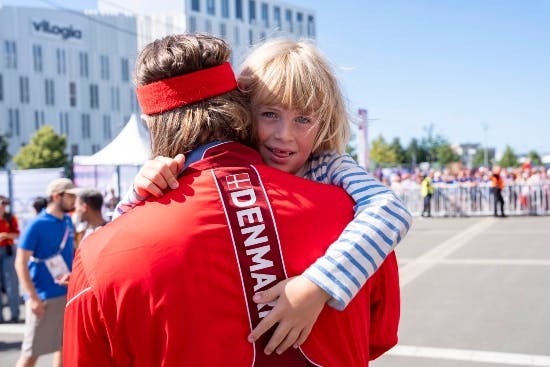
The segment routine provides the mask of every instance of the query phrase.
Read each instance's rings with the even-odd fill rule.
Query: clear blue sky
[[[451,143],[474,142],[484,143],[483,124],[487,126],[486,142],[500,153],[509,144],[518,154],[532,150],[550,154],[550,0],[346,0],[337,2],[325,0],[289,0],[286,2],[317,10],[317,43],[335,67],[351,110],[355,112],[359,108],[367,108],[372,119],[369,126],[371,139],[381,134],[388,140],[398,137],[405,146],[412,138],[425,136],[427,127],[433,123],[434,132],[447,138]],[[95,0],[47,0],[67,7],[80,8],[95,8]],[[18,4],[45,5],[43,0],[17,0]]]

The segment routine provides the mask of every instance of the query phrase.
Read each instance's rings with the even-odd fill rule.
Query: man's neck
[[[46,211],[47,213],[59,219],[63,219],[65,213],[60,209],[56,203],[51,203],[47,206]]]
[[[88,225],[88,227],[95,228],[101,226],[103,226],[106,222],[100,214],[93,214],[89,216],[86,221]]]

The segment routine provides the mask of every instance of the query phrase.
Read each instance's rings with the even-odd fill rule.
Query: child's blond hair
[[[305,114],[315,116],[320,124],[313,148],[313,153],[324,151],[333,151],[344,152],[349,139],[350,131],[345,104],[339,85],[328,62],[313,43],[309,41],[295,41],[287,39],[273,39],[265,42],[254,49],[243,63],[242,70],[238,78],[239,88],[249,95],[251,104],[253,109],[260,105],[279,106]]]

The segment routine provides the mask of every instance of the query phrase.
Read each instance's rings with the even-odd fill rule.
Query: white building
[[[89,154],[98,150],[115,136],[133,112],[138,112],[131,76],[136,54],[136,18],[127,16],[100,16],[59,10],[5,6],[0,9],[0,132],[9,137],[9,153],[15,155],[22,145],[26,144],[37,129],[46,124],[53,126],[56,131],[67,136],[67,149],[70,154]]]
[[[132,74],[137,53],[146,44],[167,34],[189,32],[208,32],[226,39],[232,46],[233,54],[232,63],[238,67],[250,46],[264,39],[283,35],[296,38],[316,38],[316,19],[313,11],[271,0],[128,0],[106,1],[98,0],[98,10],[78,12],[72,10],[7,6],[0,6],[0,133],[9,136],[9,153],[14,156],[42,124],[50,124],[58,133],[67,135],[67,152],[71,155],[87,155],[98,151],[117,135],[131,114],[139,111],[132,81]]]
[[[206,32],[222,37],[231,44],[233,54],[232,63],[238,66],[244,58],[250,46],[266,39],[281,36],[286,36],[296,39],[305,38],[316,39],[316,17],[314,11],[278,1],[270,0],[128,0],[106,1],[98,0],[98,10],[103,13],[122,13],[136,15],[138,27],[138,50],[155,39],[160,38],[168,34],[188,32]]]

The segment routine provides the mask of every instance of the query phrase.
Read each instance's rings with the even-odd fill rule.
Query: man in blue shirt
[[[16,367],[31,367],[35,365],[39,355],[54,353],[54,366],[61,366],[61,347],[64,311],[66,300],[67,286],[72,264],[74,249],[74,229],[70,217],[67,213],[74,210],[76,188],[71,180],[63,178],[53,180],[48,186],[47,191],[48,202],[47,206],[28,226],[22,234],[16,256],[15,265],[18,276],[25,293],[25,331],[22,347],[22,353]]]

